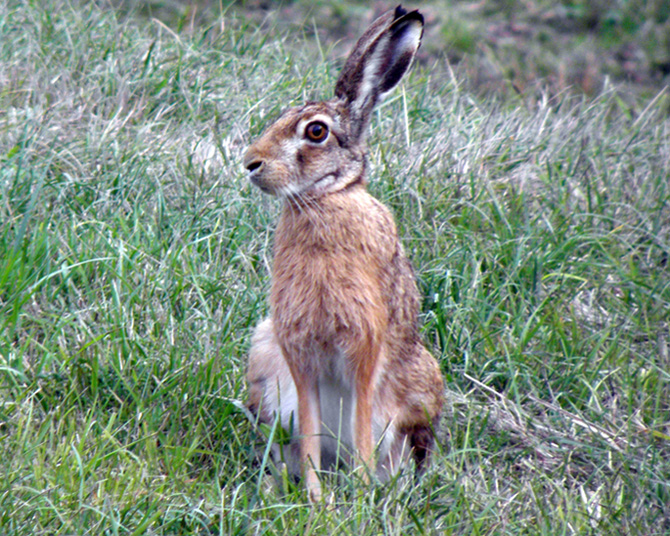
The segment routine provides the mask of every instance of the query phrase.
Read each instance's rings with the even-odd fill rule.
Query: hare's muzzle
[[[249,173],[249,180],[262,191],[266,193],[271,193],[271,190],[268,186],[262,179],[263,173],[266,167],[264,161],[261,159],[254,159],[252,160],[245,160],[244,164]]]

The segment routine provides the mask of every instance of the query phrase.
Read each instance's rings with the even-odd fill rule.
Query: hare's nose
[[[263,160],[255,160],[245,164],[246,169],[251,173],[261,168],[263,164]]]

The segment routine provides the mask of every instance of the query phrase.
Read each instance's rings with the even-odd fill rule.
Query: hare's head
[[[374,107],[384,95],[396,86],[410,65],[419,47],[423,29],[423,16],[417,11],[407,12],[399,6],[375,20],[357,43],[347,60],[335,87],[335,98],[324,102],[310,102],[302,106],[286,110],[249,148],[243,160],[251,181],[265,192],[282,197],[316,197],[343,189],[352,184],[364,181],[365,165],[365,149],[364,134]]]

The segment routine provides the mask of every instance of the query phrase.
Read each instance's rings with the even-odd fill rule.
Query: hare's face
[[[347,119],[345,111],[336,102],[310,103],[304,106],[287,110],[249,148],[244,158],[244,165],[248,169],[250,180],[263,191],[281,197],[317,197],[327,193],[337,191],[360,179],[364,170],[364,156],[362,148],[350,145],[347,133]]]

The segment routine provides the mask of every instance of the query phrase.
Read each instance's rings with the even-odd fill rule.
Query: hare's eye
[[[324,123],[320,121],[315,121],[308,124],[305,129],[305,137],[310,141],[319,143],[323,142],[327,138],[329,131],[328,126]]]

